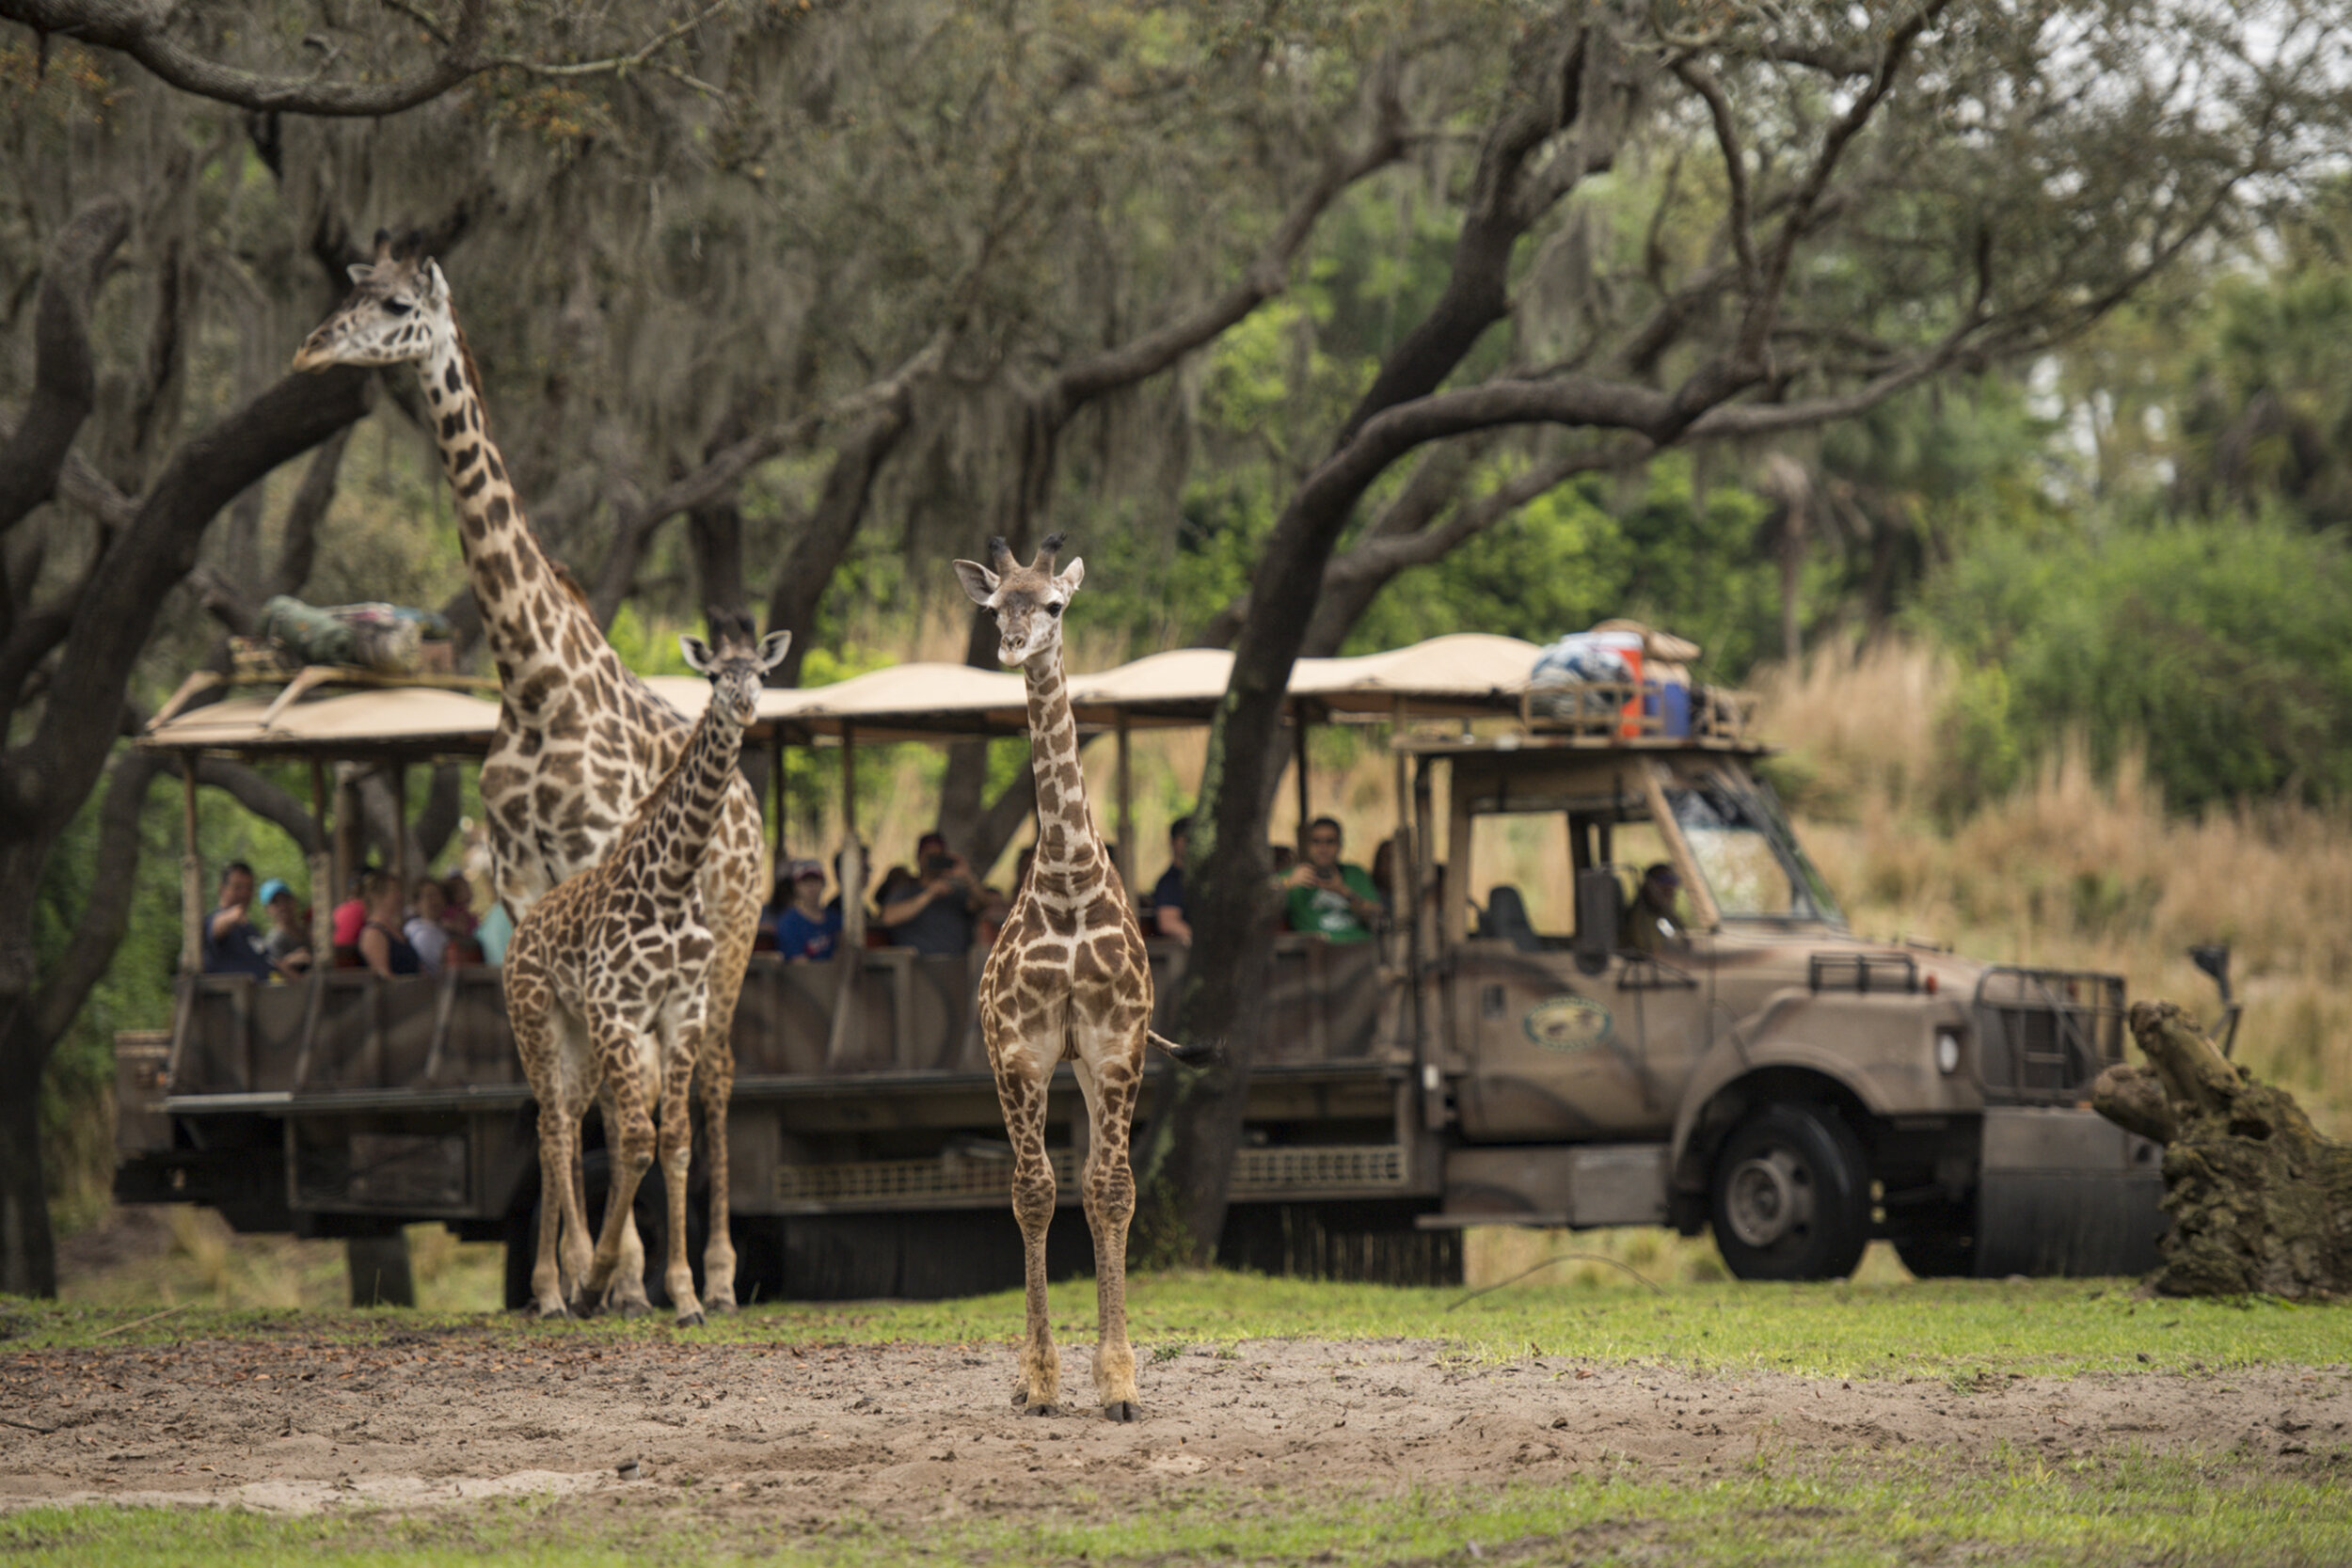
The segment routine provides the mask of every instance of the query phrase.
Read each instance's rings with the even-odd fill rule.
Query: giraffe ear
[[[349,264],[346,269],[349,279],[356,285],[363,285],[373,280],[373,267],[372,263],[361,262]]]
[[[437,303],[447,297],[448,288],[445,278],[436,261],[426,258],[420,271],[420,293],[425,302]]]
[[[1000,581],[996,574],[976,562],[958,559],[954,566],[968,596],[981,608],[992,608]]]
[[[757,656],[763,671],[771,672],[783,662],[791,643],[791,633],[787,630],[774,632],[762,639],[758,645]]]
[[[681,652],[686,663],[698,673],[709,674],[713,660],[712,650],[703,640],[689,633],[681,633],[678,640]]]
[[[1082,582],[1084,576],[1083,557],[1074,557],[1057,577],[1056,583],[1067,594],[1074,594]]]

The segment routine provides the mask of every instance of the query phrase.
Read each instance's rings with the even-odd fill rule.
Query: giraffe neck
[[[710,705],[697,723],[675,766],[651,795],[635,842],[642,854],[663,868],[657,893],[677,896],[695,884],[722,814],[739,752],[744,728],[721,711],[726,705],[714,689]]]
[[[483,613],[485,640],[505,687],[511,691],[525,675],[550,670],[568,674],[580,673],[606,644],[591,614],[559,576],[526,519],[499,451],[487,435],[485,412],[477,375],[462,332],[452,316],[446,332],[436,334],[431,354],[417,364],[443,466],[455,499],[463,551],[471,587]]]
[[[1057,644],[1036,654],[1023,664],[1040,821],[1036,865],[1052,870],[1079,871],[1090,869],[1102,861],[1100,842],[1093,825],[1085,792],[1074,721]]]

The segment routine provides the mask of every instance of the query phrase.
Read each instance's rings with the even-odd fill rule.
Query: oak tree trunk
[[[2165,1002],[2140,1002],[2131,1009],[2131,1029],[2151,1066],[2111,1066],[2095,1084],[2093,1104],[2101,1115],[2137,1134],[2164,1142],[2165,1208],[2173,1221],[2158,1246],[2165,1262],[2151,1281],[2161,1294],[2233,1295],[2255,1292],[2296,1298],[2352,1296],[2352,1146],[2320,1135],[2292,1097],[2229,1061],[2176,1005]]]

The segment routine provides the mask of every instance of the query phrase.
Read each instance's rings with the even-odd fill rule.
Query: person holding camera
[[[974,941],[977,915],[984,900],[984,893],[963,859],[951,851],[944,836],[934,832],[923,835],[917,842],[917,882],[881,906],[878,923],[889,928],[893,944],[933,955],[962,956]]]
[[[1350,943],[1372,940],[1374,925],[1384,910],[1373,881],[1363,866],[1341,863],[1342,831],[1337,819],[1325,816],[1311,823],[1306,837],[1306,854],[1282,879],[1288,927],[1294,931],[1317,932],[1332,942]]]

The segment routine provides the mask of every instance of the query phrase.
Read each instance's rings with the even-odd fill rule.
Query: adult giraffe
[[[500,714],[479,780],[492,849],[495,890],[518,924],[542,895],[599,862],[683,750],[692,725],[618,660],[582,601],[538,544],[487,432],[480,382],[439,267],[413,243],[396,251],[388,230],[377,233],[373,261],[350,267],[354,293],[304,341],[293,367],[416,365],[458,514],[463,552],[502,689]],[[734,1078],[731,1021],[755,938],[762,893],[759,804],[739,774],[729,784],[699,884],[717,945],[694,1056],[710,1182],[703,1305],[710,1311],[733,1310],[735,1259],[729,1227],[726,1110]],[[643,1247],[632,1220],[627,1227],[618,1303],[624,1310],[644,1308]]]

